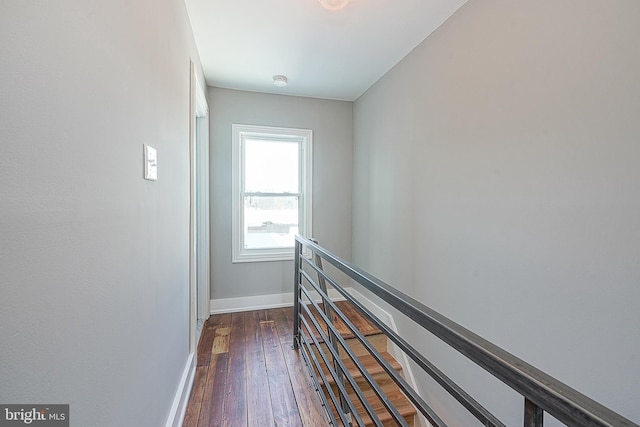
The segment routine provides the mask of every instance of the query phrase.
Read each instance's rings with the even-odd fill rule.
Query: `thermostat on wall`
[[[157,165],[158,167],[157,158],[157,150],[149,145],[144,144],[144,178],[148,180],[157,180]]]

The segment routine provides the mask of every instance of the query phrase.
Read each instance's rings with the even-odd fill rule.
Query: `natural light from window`
[[[233,219],[233,262],[241,262],[282,260],[292,259],[296,234],[310,235],[311,225],[311,141],[312,135],[310,130],[243,125],[233,125],[233,189],[234,206]]]
[[[244,145],[245,167],[244,216],[244,248],[249,249],[286,248],[293,247],[295,236],[298,232],[299,211],[298,207],[299,195],[299,144],[295,142],[272,141],[247,139]]]

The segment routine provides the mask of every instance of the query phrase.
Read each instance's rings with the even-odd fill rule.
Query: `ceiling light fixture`
[[[340,10],[347,6],[350,0],[319,0],[323,7],[327,9],[327,10],[334,11]]]
[[[273,76],[273,82],[274,86],[279,87],[286,87],[288,83],[288,80],[286,76],[282,75],[277,75]]]

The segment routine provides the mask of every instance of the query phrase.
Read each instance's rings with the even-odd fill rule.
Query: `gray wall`
[[[70,403],[73,426],[163,426],[188,357],[189,103],[189,58],[197,56],[183,0],[138,0],[95,2],[68,0],[35,1],[3,0],[0,5],[0,343],[0,403]],[[158,148],[159,180],[153,183],[142,179],[142,155],[144,142]]]
[[[348,102],[285,96],[213,88],[209,88],[211,127],[211,164],[211,268],[212,274],[211,299],[230,298],[285,293],[292,293],[293,279],[293,265],[291,261],[231,264],[231,172],[232,124],[242,124],[313,129],[313,233],[324,245],[346,259],[351,258],[352,137],[352,103]]]
[[[640,1],[550,0],[531,2],[475,0],[469,2],[354,104],[354,170],[353,261],[442,313],[639,423],[640,365],[639,309],[640,291],[640,96]],[[509,426],[521,419],[522,402],[440,346],[408,329],[404,330],[421,341],[421,348],[463,385],[502,416]],[[447,414],[458,411],[422,379],[426,395]],[[471,425],[463,417],[451,425]]]

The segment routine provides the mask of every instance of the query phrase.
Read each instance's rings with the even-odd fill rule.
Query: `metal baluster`
[[[300,305],[301,292],[300,285],[301,279],[300,268],[301,266],[300,261],[301,243],[297,240],[295,241],[294,262],[294,302],[293,325],[293,335],[294,333],[293,347],[296,351],[299,347],[300,341]]]
[[[343,385],[345,384],[344,375],[337,361],[332,356],[333,362],[333,366],[338,376],[336,380],[341,382]],[[330,344],[336,351],[339,355],[339,348],[337,340],[333,331],[329,328],[327,328],[329,337]],[[351,412],[349,409],[344,396],[340,393],[340,400],[343,413],[348,417],[346,418],[351,419]],[[326,298],[329,298],[325,279],[319,272],[317,275],[319,284],[322,291],[326,294]],[[323,301],[323,311],[329,322],[332,322],[332,312],[329,304]],[[320,256],[314,252],[314,257],[315,263],[319,270],[323,272],[322,260]],[[318,244],[317,239],[309,239],[314,243]]]
[[[541,408],[531,401],[525,397],[524,418],[524,427],[543,427],[543,416],[544,412]]]

